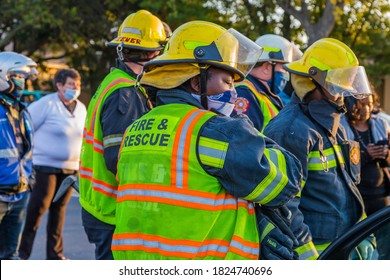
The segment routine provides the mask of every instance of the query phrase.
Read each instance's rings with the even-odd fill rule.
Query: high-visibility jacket
[[[0,157],[0,193],[12,194],[24,192],[27,190],[32,171],[32,123],[29,114],[24,110],[18,113],[20,115],[12,117],[10,111],[6,108],[12,105],[3,99],[0,99]],[[24,144],[26,148],[22,157],[20,156],[15,135],[15,131],[20,131],[21,134],[25,141]],[[18,118],[19,122],[19,127],[16,127],[14,118]]]
[[[259,240],[253,203],[228,194],[216,178],[205,172],[198,159],[197,144],[202,126],[216,115],[212,112],[203,110],[190,105],[178,104],[158,106],[129,126],[123,138],[118,165],[118,178],[119,184],[117,202],[117,222],[112,245],[114,259],[258,259],[259,247]],[[220,146],[209,143],[203,149],[217,153],[226,153],[227,146]]]
[[[272,102],[253,82],[248,79],[246,79],[241,82],[235,84],[236,92],[237,90],[238,98],[235,107],[235,111],[238,112],[239,110],[238,106],[244,106],[247,111],[249,117],[259,131],[263,131],[265,127],[269,122],[273,118],[279,113],[279,110]],[[259,109],[253,104],[240,104],[243,103],[249,103],[251,102],[244,98],[247,97],[248,98],[244,92],[244,90],[249,90],[251,94],[255,97],[258,103]]]
[[[80,190],[80,203],[84,209],[97,218],[102,221],[109,224],[115,224],[115,215],[117,188],[118,185],[114,174],[107,169],[104,159],[103,137],[100,119],[102,107],[106,99],[116,90],[120,88],[135,86],[135,79],[122,70],[115,69],[107,75],[92,98],[89,105],[84,130],[83,140],[80,161],[80,170],[79,174]]]

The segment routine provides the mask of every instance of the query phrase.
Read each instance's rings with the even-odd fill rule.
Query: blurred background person
[[[389,141],[390,129],[386,121],[374,115],[375,109],[380,107],[375,105],[377,97],[372,86],[373,95],[367,97],[362,99],[357,99],[349,97],[345,98],[345,103],[347,110],[347,120],[349,125],[346,129],[350,138],[360,143],[361,161],[361,181],[357,186],[363,198],[366,214],[370,215],[383,208],[390,205],[389,197],[390,189],[389,172],[387,168],[390,166],[389,145]],[[377,244],[379,259],[390,259],[390,225],[385,228],[381,229],[375,233]]]
[[[32,123],[26,108],[17,100],[21,96],[24,88],[26,79],[34,79],[38,73],[35,62],[31,59],[23,55],[12,52],[2,52],[0,55],[0,165],[0,259],[18,259],[18,250],[20,239],[20,235],[25,216],[25,210],[29,194],[28,188],[33,185],[32,166]]]
[[[46,232],[47,236],[46,253],[47,259],[56,260],[68,259],[63,255],[63,228],[65,220],[66,206],[71,197],[73,188],[69,188],[65,194],[56,202],[52,201],[61,183],[67,176],[78,172],[83,129],[86,115],[86,106],[77,99],[80,95],[81,81],[79,73],[73,69],[61,69],[55,74],[54,81],[57,92],[46,96],[28,106],[35,132],[34,136],[33,163],[36,174],[36,186],[30,197],[27,210],[26,222],[23,231],[19,253],[21,259],[28,259],[31,254],[36,233],[44,213],[49,210]]]

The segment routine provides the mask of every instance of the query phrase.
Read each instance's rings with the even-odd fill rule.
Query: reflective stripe
[[[304,260],[313,260],[318,258],[318,250],[317,252],[316,248],[312,242],[310,242],[308,243],[303,245],[295,249],[295,250],[299,255],[299,259]]]
[[[276,227],[271,223],[268,223],[264,230],[263,230],[260,240],[261,242],[267,234],[273,229]]]
[[[101,154],[105,153],[104,152],[104,150],[103,143],[97,139],[94,138],[90,133],[86,132],[85,134],[84,132],[85,145],[93,145],[93,149],[97,152]]]
[[[341,152],[341,147],[337,145],[335,145],[333,149],[333,147],[327,149],[323,151],[323,155],[326,157],[322,157],[320,151],[312,151],[309,153],[308,160],[308,170],[311,171],[319,171],[337,167],[338,163],[336,159],[336,155],[337,156],[340,163],[344,165],[344,159]]]
[[[228,148],[228,143],[204,137],[200,137],[199,144],[199,157],[201,162],[206,165],[218,168],[223,168],[224,164],[224,161],[226,157],[226,153]]]
[[[122,134],[116,134],[114,135],[110,135],[103,138],[103,144],[104,148],[110,147],[113,146],[119,146],[121,144],[123,136]]]
[[[286,174],[286,164],[284,155],[280,151],[273,149],[265,149],[263,154],[267,157],[270,168],[270,172],[268,174],[258,185],[252,193],[244,198],[246,199],[264,204],[269,202],[276,197],[285,186],[288,181]],[[277,166],[275,166],[274,162],[277,162]]]
[[[130,200],[154,202],[162,203],[177,206],[183,206],[189,208],[193,208],[211,211],[218,211],[226,209],[232,209],[236,210],[237,206],[242,207],[247,209],[248,213],[253,214],[254,212],[254,208],[253,204],[245,200],[236,198],[228,194],[221,194],[217,195],[209,193],[184,189],[179,190],[164,186],[145,184],[146,185],[138,184],[129,184],[127,185],[121,185],[119,188],[117,200],[119,202]]]
[[[193,258],[209,256],[224,258],[230,249],[232,251],[237,254],[257,260],[258,244],[245,241],[234,235],[230,243],[224,240],[215,239],[205,240],[201,242],[190,240],[185,240],[169,239],[161,236],[142,234],[144,233],[134,233],[132,234],[114,234],[112,242],[112,250],[143,250],[149,252],[154,252],[166,256],[186,258]]]
[[[342,153],[341,146],[337,145],[335,145],[333,146],[338,159],[341,164],[345,164],[345,161]],[[347,160],[349,160],[348,158]]]
[[[318,253],[319,254],[320,254],[332,243],[330,242],[323,244],[316,244],[314,245]]]
[[[100,104],[101,102],[104,98],[107,92],[110,92],[110,89],[114,87],[119,84],[127,84],[127,86],[131,86],[135,85],[135,81],[125,78],[118,78],[112,82],[103,90],[99,96],[99,98],[95,104],[94,110],[92,116],[92,118],[90,124],[89,130],[93,135],[94,133],[94,128],[97,111],[100,107]]]
[[[19,157],[19,153],[17,148],[12,148],[14,149],[0,149],[0,158],[17,158]]]
[[[82,167],[80,167],[79,175],[80,177],[91,181],[92,183],[92,188],[97,191],[103,194],[109,196],[117,198],[116,197],[118,192],[117,191],[117,186],[110,185],[103,181],[93,178],[93,170],[88,168]]]
[[[190,149],[190,143],[193,129],[196,123],[207,111],[200,110],[196,108],[188,113],[183,119],[180,123],[177,132],[174,142],[171,170],[172,177],[171,178],[171,184],[179,188],[188,188],[188,160]]]

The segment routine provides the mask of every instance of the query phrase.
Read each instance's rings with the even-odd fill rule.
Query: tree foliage
[[[226,28],[233,27],[254,40],[261,35],[269,33],[276,33],[299,44],[304,48],[321,37],[332,37],[342,40],[354,50],[362,63],[366,66],[370,76],[378,85],[381,75],[390,74],[390,60],[386,59],[390,53],[390,9],[389,0],[358,1],[348,0],[140,0],[4,0],[0,0],[0,51],[7,47],[33,57],[45,70],[45,61],[56,61],[60,59],[70,66],[79,70],[83,78],[83,89],[90,93],[94,91],[113,63],[116,56],[114,49],[105,47],[105,42],[112,39],[117,28],[127,15],[140,9],[146,9],[157,15],[174,29],[189,20],[206,20],[221,24]]]

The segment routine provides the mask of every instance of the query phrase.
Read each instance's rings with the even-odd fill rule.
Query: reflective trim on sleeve
[[[204,137],[200,137],[199,144],[199,157],[202,164],[218,168],[223,168],[226,155],[228,147],[229,144],[225,142],[212,139]]]
[[[314,245],[318,253],[319,254],[320,254],[330,245],[330,241],[329,243],[322,244],[318,244]]]
[[[123,136],[122,134],[112,134],[114,135],[109,135],[103,138],[103,144],[104,148],[107,148],[113,146],[119,146],[121,144]]]
[[[279,194],[286,185],[288,183],[288,179],[286,173],[286,163],[285,158],[282,152],[278,150],[274,149],[264,149],[264,155],[268,160],[270,170],[268,174],[258,185],[251,194],[248,195],[245,199],[263,204],[269,203],[272,200]]]
[[[295,249],[295,250],[299,255],[299,259],[302,260],[314,260],[318,258],[319,254],[316,247],[314,246],[313,242],[309,242],[309,243],[303,245]]]
[[[19,157],[19,154],[17,148],[12,148],[14,149],[1,149],[0,152],[0,158],[15,158]]]

